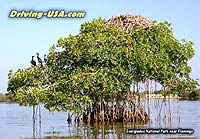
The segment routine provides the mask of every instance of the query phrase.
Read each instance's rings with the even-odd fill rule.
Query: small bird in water
[[[33,58],[35,57],[33,55],[32,57],[31,64],[34,66],[36,66],[36,62]]]
[[[72,115],[73,115],[72,113],[70,117],[70,113],[68,113],[68,115],[67,122],[70,123],[71,123],[72,119]]]
[[[43,65],[42,64],[42,61],[40,57],[39,58],[39,53],[35,53],[37,54],[37,59],[39,64],[40,62],[42,68]]]

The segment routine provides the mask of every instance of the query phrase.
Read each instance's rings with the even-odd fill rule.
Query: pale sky
[[[200,47],[199,48],[200,42],[199,38],[200,34],[200,20],[199,16],[200,10],[200,0],[169,0],[165,1],[157,0],[90,0],[75,0],[71,1],[63,0],[15,0],[0,0],[0,66],[0,93],[6,93],[8,77],[7,75],[9,70],[12,69],[15,71],[19,68],[25,68],[30,66],[31,56],[38,52],[42,55],[48,53],[49,47],[57,42],[60,37],[66,37],[70,34],[74,35],[78,34],[81,24],[87,21],[91,21],[92,19],[101,17],[107,19],[117,15],[128,13],[134,15],[141,15],[146,16],[149,20],[166,21],[171,22],[176,38],[190,40],[194,42],[195,55],[189,64],[192,68],[191,78],[200,79],[200,75],[199,71],[200,67],[200,57],[199,53]],[[49,19],[45,18],[39,19],[9,19],[9,14],[12,9],[19,10],[25,10],[46,11],[51,9],[55,9],[69,11],[85,11],[86,14],[85,18],[79,19]]]

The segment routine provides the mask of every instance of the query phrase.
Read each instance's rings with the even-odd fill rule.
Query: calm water
[[[157,113],[161,107],[161,102],[151,102],[151,121],[144,125],[135,125],[131,123],[122,124],[118,123],[109,124],[105,123],[100,125],[95,125],[93,124],[89,125],[72,123],[69,125],[66,120],[67,118],[67,113],[61,112],[49,112],[41,106],[41,112],[42,116],[41,121],[41,125],[37,120],[35,124],[33,124],[32,115],[32,107],[23,107],[16,104],[0,104],[0,139],[52,139],[60,139],[71,138],[69,139],[78,138],[107,138],[105,139],[111,138],[115,139],[122,138],[130,138],[141,139],[145,138],[149,139],[172,138],[182,137],[187,138],[200,138],[200,101],[179,101],[179,103],[175,101],[170,102],[162,105],[161,113],[162,117],[159,121]],[[193,129],[194,133],[190,135],[188,134],[148,134],[150,135],[143,134],[139,134],[135,135],[126,133],[126,128],[168,128],[172,129],[183,128],[183,129],[188,128]],[[169,106],[172,114],[170,119]],[[145,103],[141,105],[148,106]]]

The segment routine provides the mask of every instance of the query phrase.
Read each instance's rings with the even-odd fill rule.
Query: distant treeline
[[[187,100],[200,100],[200,89],[195,89],[195,90],[189,93],[182,94],[180,97],[182,98],[180,99]]]
[[[8,103],[15,102],[15,97],[11,94],[4,94],[0,93],[0,102],[4,102]]]
[[[179,97],[183,100],[200,100],[200,89],[196,89],[194,90],[189,93],[185,93],[179,94]],[[158,91],[153,92],[156,94],[164,94],[169,95],[170,93],[163,90],[160,90]]]

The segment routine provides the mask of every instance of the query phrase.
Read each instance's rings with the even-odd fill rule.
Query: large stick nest
[[[107,20],[105,24],[105,27],[110,27],[114,26],[125,31],[126,33],[130,33],[130,31],[134,29],[137,30],[143,28],[148,28],[154,25],[153,24],[153,23],[149,21],[146,17],[139,15],[135,15],[135,16],[127,14],[125,15],[123,15],[115,16]]]

